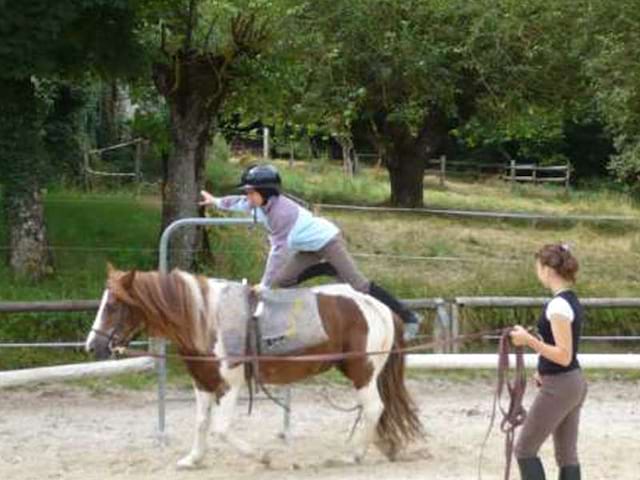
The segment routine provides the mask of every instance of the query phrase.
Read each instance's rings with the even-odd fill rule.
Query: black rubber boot
[[[307,268],[298,276],[296,284],[300,284],[309,279],[320,276],[328,276],[337,277],[337,271],[330,263],[326,262],[321,262],[311,266]]]
[[[414,337],[417,332],[417,326],[420,324],[420,320],[415,313],[410,310],[400,302],[391,294],[381,287],[373,282],[370,281],[369,294],[386,305],[402,319],[404,324],[414,324],[411,329]]]
[[[559,480],[581,480],[581,474],[580,465],[570,465],[568,466],[564,466],[560,468]]]
[[[532,457],[530,458],[518,459],[518,463],[520,471],[521,476],[521,480],[546,480],[544,469],[542,463],[538,457]]]

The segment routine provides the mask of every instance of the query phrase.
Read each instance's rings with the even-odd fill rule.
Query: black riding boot
[[[330,276],[337,277],[337,271],[329,262],[323,261],[306,268],[297,278],[297,284],[303,283],[305,281],[315,277],[322,276]]]
[[[560,468],[559,480],[581,480],[581,474],[580,465],[571,465],[569,466],[564,466]]]
[[[400,302],[392,295],[384,289],[373,282],[370,281],[369,294],[386,305],[400,317],[405,325],[406,335],[405,334],[406,340],[413,338],[417,334],[420,321],[417,315]]]
[[[520,471],[521,476],[521,480],[546,480],[544,469],[542,463],[538,457],[532,457],[530,458],[518,459],[518,463]]]

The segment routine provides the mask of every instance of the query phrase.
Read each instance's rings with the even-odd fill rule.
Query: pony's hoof
[[[273,462],[270,451],[265,451],[259,458],[259,462],[263,465],[268,468],[272,465],[272,460]]]
[[[325,460],[322,464],[323,467],[329,468],[333,468],[344,467],[352,465],[355,461],[355,457],[347,454],[346,455],[342,455],[338,458],[334,458]]]
[[[176,467],[179,470],[194,470],[200,468],[200,464],[199,460],[194,459],[191,455],[187,455],[187,456],[181,459],[177,462]]]
[[[388,460],[392,462],[398,459],[399,450],[398,446],[391,442],[380,440],[376,440],[375,444],[378,449]]]

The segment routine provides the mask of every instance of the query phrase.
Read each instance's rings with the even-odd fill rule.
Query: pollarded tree
[[[0,180],[3,185],[3,204],[8,233],[9,263],[15,273],[37,279],[53,269],[48,249],[41,190],[46,156],[43,152],[42,129],[44,110],[39,88],[40,80],[53,77],[78,75],[89,71],[119,73],[130,71],[140,58],[133,35],[135,16],[129,1],[123,0],[25,0],[20,2],[0,1],[0,62],[3,66],[0,76]]]
[[[244,85],[250,83],[269,62],[268,58],[272,47],[285,32],[279,27],[288,16],[287,2],[283,0],[229,0],[225,1],[193,0],[149,0],[145,17],[148,27],[145,34],[149,51],[153,52],[152,77],[157,90],[165,100],[169,110],[172,148],[168,158],[163,197],[162,229],[176,219],[199,216],[197,201],[205,180],[204,173],[208,147],[215,131],[216,121],[230,97],[242,95]],[[171,264],[189,269],[194,259],[194,251],[200,247],[202,239],[195,229],[186,228],[177,232],[171,243]]]

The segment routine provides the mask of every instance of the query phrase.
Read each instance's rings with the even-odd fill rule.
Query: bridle
[[[106,338],[107,344],[110,351],[113,351],[112,345],[114,340],[123,340],[119,335],[123,328],[122,325],[118,325],[113,328],[111,332],[109,333],[97,328],[93,327],[91,328],[91,332],[95,333],[97,336],[101,337]],[[107,304],[109,292],[108,288],[105,290],[101,299],[100,305],[97,313],[96,318],[101,318],[104,312],[105,308]]]
[[[91,331],[92,332],[99,336],[106,338],[109,345],[111,345],[111,342],[115,339],[120,339],[120,338],[117,334],[121,328],[117,327],[110,332],[112,333],[107,333],[101,330],[96,328],[92,328]]]

